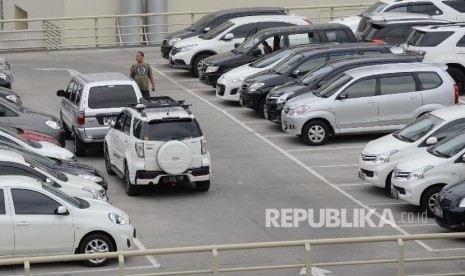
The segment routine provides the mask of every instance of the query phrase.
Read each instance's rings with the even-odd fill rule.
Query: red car
[[[49,142],[61,147],[61,143],[59,141],[52,137],[35,131],[17,128],[13,127],[3,124],[0,123],[0,131],[2,131],[2,129],[7,129],[16,133],[26,140],[28,141],[37,142]]]

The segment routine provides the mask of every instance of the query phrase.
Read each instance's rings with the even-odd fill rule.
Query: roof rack
[[[465,27],[465,23],[463,22],[453,22],[449,23],[440,25],[435,25],[430,28],[431,29],[435,29],[447,27],[454,26],[456,26],[461,28]]]
[[[170,97],[166,96],[162,96],[158,97],[154,97],[142,98],[140,100],[140,104],[141,104],[146,108],[159,108],[174,107],[178,107],[189,108],[190,105],[184,104],[184,100],[180,101],[176,101]]]

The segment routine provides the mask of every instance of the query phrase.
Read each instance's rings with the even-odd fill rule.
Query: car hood
[[[234,79],[245,78],[252,75],[263,71],[268,69],[251,67],[249,63],[244,65],[240,66],[233,69],[223,74],[220,78],[221,79],[229,80],[230,79]]]
[[[68,171],[87,173],[91,173],[95,175],[99,174],[98,170],[90,166],[83,164],[74,162],[66,161],[62,161],[62,163],[57,167],[65,170],[70,170]]]
[[[264,83],[263,89],[264,88],[273,87],[284,83],[293,78],[291,77],[281,75],[274,73],[268,70],[269,71],[267,71],[252,75],[251,77],[247,78],[246,82],[249,83]]]
[[[199,36],[193,36],[195,37],[190,37],[182,40],[174,44],[174,47],[179,48],[191,45],[196,44],[204,43],[204,41],[208,41],[209,40],[204,40],[198,37]]]
[[[230,59],[236,57],[241,54],[237,54],[231,51],[227,51],[229,52],[226,52],[214,55],[209,57],[204,60],[206,63],[216,65],[224,63],[226,60],[226,62],[232,60]]]
[[[48,142],[41,141],[43,142],[37,142],[43,146],[39,149],[36,150],[40,151],[43,155],[53,158],[57,159],[61,159],[70,161],[74,159],[75,157],[73,153],[66,149]]]
[[[36,131],[28,130],[24,130],[23,128],[23,132],[22,135],[26,140],[39,142],[42,141],[48,142],[54,144],[58,146],[61,146],[60,142],[55,139],[54,138]]]
[[[307,94],[296,97],[286,102],[285,108],[293,109],[303,105],[309,105],[313,103],[316,103],[328,100],[328,98],[324,98],[318,97],[312,94]]]
[[[452,198],[461,199],[465,197],[465,182],[463,181],[460,182],[445,186],[440,195],[443,196],[448,199],[451,200]]]
[[[278,97],[284,94],[288,94],[287,100],[288,99],[289,100],[302,94],[311,92],[311,90],[309,90],[307,86],[303,85],[300,84],[295,81],[290,81],[280,85],[276,86],[270,93],[270,97]]]
[[[103,214],[109,221],[108,214],[111,213],[119,215],[125,218],[126,219],[126,223],[129,223],[129,217],[125,212],[118,208],[112,205],[107,202],[101,200],[91,199],[85,199],[90,205],[89,209],[93,210],[91,211],[96,211]],[[84,211],[87,209],[83,209]]]
[[[377,139],[370,142],[364,147],[363,152],[372,155],[378,155],[393,150],[397,150],[401,151],[407,148],[412,147],[416,147],[418,143],[411,143],[403,141],[400,140],[396,138],[391,134],[390,134]]]
[[[181,30],[179,30],[166,35],[165,39],[168,41],[173,38],[178,38],[185,39],[191,37],[196,36],[198,33],[194,31],[191,31],[183,29]]]
[[[399,170],[404,171],[410,172],[427,166],[438,166],[451,161],[453,157],[449,158],[441,158],[433,155],[428,152],[426,147],[414,154],[405,157],[399,160],[397,167]]]
[[[64,173],[68,179],[69,180],[65,183],[68,184],[75,185],[78,187],[80,186],[84,188],[88,188],[93,189],[98,191],[103,189],[101,186],[94,182],[72,174],[66,173]]]

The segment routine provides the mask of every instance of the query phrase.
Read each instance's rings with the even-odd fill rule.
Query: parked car
[[[14,81],[13,74],[11,67],[9,63],[4,57],[0,57],[0,86],[6,88],[11,89]]]
[[[8,88],[0,87],[0,98],[3,98],[19,106],[22,106],[22,102],[20,96],[12,90]]]
[[[416,153],[399,160],[392,176],[392,196],[413,205],[420,206],[421,210],[426,210],[430,216],[434,215],[435,202],[440,191],[448,184],[453,184],[465,179],[465,130],[461,130],[425,150]]]
[[[244,8],[226,9],[212,12],[204,16],[185,29],[167,34],[161,45],[161,56],[167,60],[174,44],[184,39],[201,35],[217,27],[223,23],[231,19],[240,17],[262,15],[285,15],[287,11],[283,8],[275,7],[248,7]]]
[[[375,12],[392,13],[406,13],[425,14],[431,16],[432,18],[450,21],[465,21],[465,9],[462,1],[450,0],[383,0],[375,3],[359,14],[359,15],[341,18],[331,22],[344,24],[350,27],[355,33],[359,30],[359,32],[365,28],[367,18],[364,15]]]
[[[352,69],[329,81],[327,85],[310,94],[297,97],[287,102],[282,113],[282,129],[288,133],[302,136],[305,142],[310,145],[323,145],[332,135],[353,133],[388,132],[399,129],[424,114],[443,107],[458,104],[458,96],[454,88],[455,83],[446,71],[447,67],[420,63],[403,64],[375,65]]]
[[[40,142],[28,141],[14,130],[5,128],[0,131],[0,142],[5,142],[10,143],[34,152],[41,155],[49,157],[56,160],[64,160],[74,162],[76,161],[76,157],[69,150],[48,142]]]
[[[44,134],[37,132],[28,130],[24,130],[19,128],[13,127],[0,123],[0,131],[4,131],[7,130],[11,132],[15,132],[27,141],[32,142],[46,142],[54,144],[60,147],[62,147],[61,146],[60,142],[55,139],[54,138]]]
[[[137,103],[142,96],[140,90],[135,82],[128,77],[120,73],[94,73],[92,74],[83,74],[72,77],[67,89],[57,91],[57,96],[63,97],[61,104],[60,114],[65,132],[66,138],[74,137],[74,152],[76,156],[84,156],[88,144],[103,142],[105,136],[108,132],[110,128],[110,124],[115,121],[116,117],[122,111],[124,107],[131,103]]]
[[[389,49],[384,45],[379,45],[371,43],[345,43],[343,44],[309,45],[308,47],[296,50],[293,54],[288,57],[269,71],[258,73],[248,77],[243,82],[242,86],[239,91],[240,95],[240,104],[256,111],[263,117],[266,118],[267,113],[265,109],[266,98],[268,94],[274,87],[299,78],[330,60],[356,55],[375,54],[390,53]]]
[[[47,157],[13,144],[5,142],[0,142],[0,149],[15,152],[21,154],[25,159],[32,160],[51,170],[55,170],[64,173],[71,174],[96,183],[103,187],[106,191],[108,188],[108,184],[105,179],[101,172],[90,166],[82,164],[75,162],[71,162],[62,160],[58,160]]]
[[[106,167],[109,174],[115,174],[124,179],[127,194],[131,196],[137,194],[137,186],[156,185],[164,183],[173,184],[180,182],[193,182],[197,191],[208,192],[210,185],[211,163],[206,141],[194,116],[187,106],[168,97],[153,97],[148,100],[142,99],[140,105],[125,108],[117,119],[116,123],[105,138],[104,150]]]
[[[10,257],[67,254],[99,253],[130,250],[134,247],[135,230],[127,214],[121,210],[103,201],[73,197],[57,189],[50,184],[27,177],[17,176],[0,176],[0,218],[0,222],[2,226],[0,232],[0,257]],[[84,264],[91,266],[102,266],[108,263],[109,259],[103,258],[85,260]]]
[[[331,79],[345,71],[355,68],[366,66],[380,64],[421,62],[423,58],[420,56],[409,55],[391,54],[373,55],[357,55],[331,60],[309,72],[297,80],[290,81],[284,84],[274,87],[267,96],[265,104],[266,115],[267,119],[279,124],[281,123],[281,113],[286,102],[289,100],[304,94],[310,93],[315,90],[319,89]]]
[[[56,140],[60,142],[61,146],[65,147],[65,136],[61,121],[53,116],[31,111],[24,107],[12,103],[7,100],[0,98],[0,123],[2,123],[14,127],[36,131],[52,137]]]
[[[366,28],[357,35],[358,40],[362,42],[387,43],[391,45],[398,45],[405,42],[412,30],[412,27],[419,26],[449,24],[449,21],[434,19],[427,15],[421,14],[408,14],[410,15],[394,13],[376,13],[367,15]],[[402,51],[401,47],[398,51]]]
[[[368,143],[364,148],[359,158],[359,174],[360,178],[378,187],[385,188],[388,193],[391,194],[391,182],[392,174],[400,159],[416,154],[417,152],[424,151],[426,147],[433,145],[459,130],[465,128],[465,106],[461,105],[456,105],[435,110],[430,113],[424,115],[408,125],[392,134],[387,135]]]
[[[226,72],[241,65],[249,63],[254,61],[267,54],[262,49],[265,42],[269,45],[273,45],[272,52],[291,46],[305,44],[340,43],[347,43],[356,42],[356,38],[347,26],[339,24],[317,24],[319,25],[290,27],[274,28],[261,31],[249,38],[232,51],[210,57],[205,59],[201,67],[201,74],[200,79],[202,83],[215,86],[219,77]]]
[[[465,227],[465,218],[464,214],[465,210],[465,183],[462,179],[462,181],[452,184],[445,186],[440,193],[436,196],[436,203],[434,211],[435,219],[436,222],[440,227],[456,231],[458,230],[463,231]]]
[[[230,19],[219,26],[211,30],[205,34],[198,37],[192,37],[182,40],[174,45],[172,50],[169,55],[170,65],[175,68],[191,70],[197,78],[199,71],[199,65],[203,59],[213,55],[230,51],[235,48],[247,38],[264,29],[298,25],[309,25],[310,23],[306,18],[298,16],[275,15],[273,16],[252,16]],[[260,50],[260,55],[266,50]]]
[[[461,94],[465,94],[465,23],[460,24],[438,25],[432,26],[414,27],[404,46],[404,52],[410,54],[419,54],[424,56],[423,62],[428,63],[440,63],[447,64],[448,68],[448,72],[458,85]]]
[[[39,180],[51,183],[55,187],[72,196],[107,201],[106,191],[99,185],[91,181],[71,175],[67,174],[48,168],[33,160],[23,156],[20,154],[12,151],[4,150],[0,150],[0,175],[25,176],[38,179]]]

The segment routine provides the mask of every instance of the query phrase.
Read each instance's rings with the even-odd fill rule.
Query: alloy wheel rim
[[[432,213],[434,210],[434,208],[436,200],[438,193],[433,193],[435,194],[431,195],[428,201],[428,207]]]
[[[315,125],[311,127],[308,132],[308,136],[311,141],[316,143],[320,142],[324,140],[326,134],[324,128],[319,125]]]
[[[105,253],[109,252],[109,248],[108,244],[104,241],[100,239],[93,239],[87,244],[85,248],[85,252],[86,254],[97,253]],[[107,259],[103,258],[98,258],[100,259],[89,259],[90,262],[97,264],[104,262]]]

